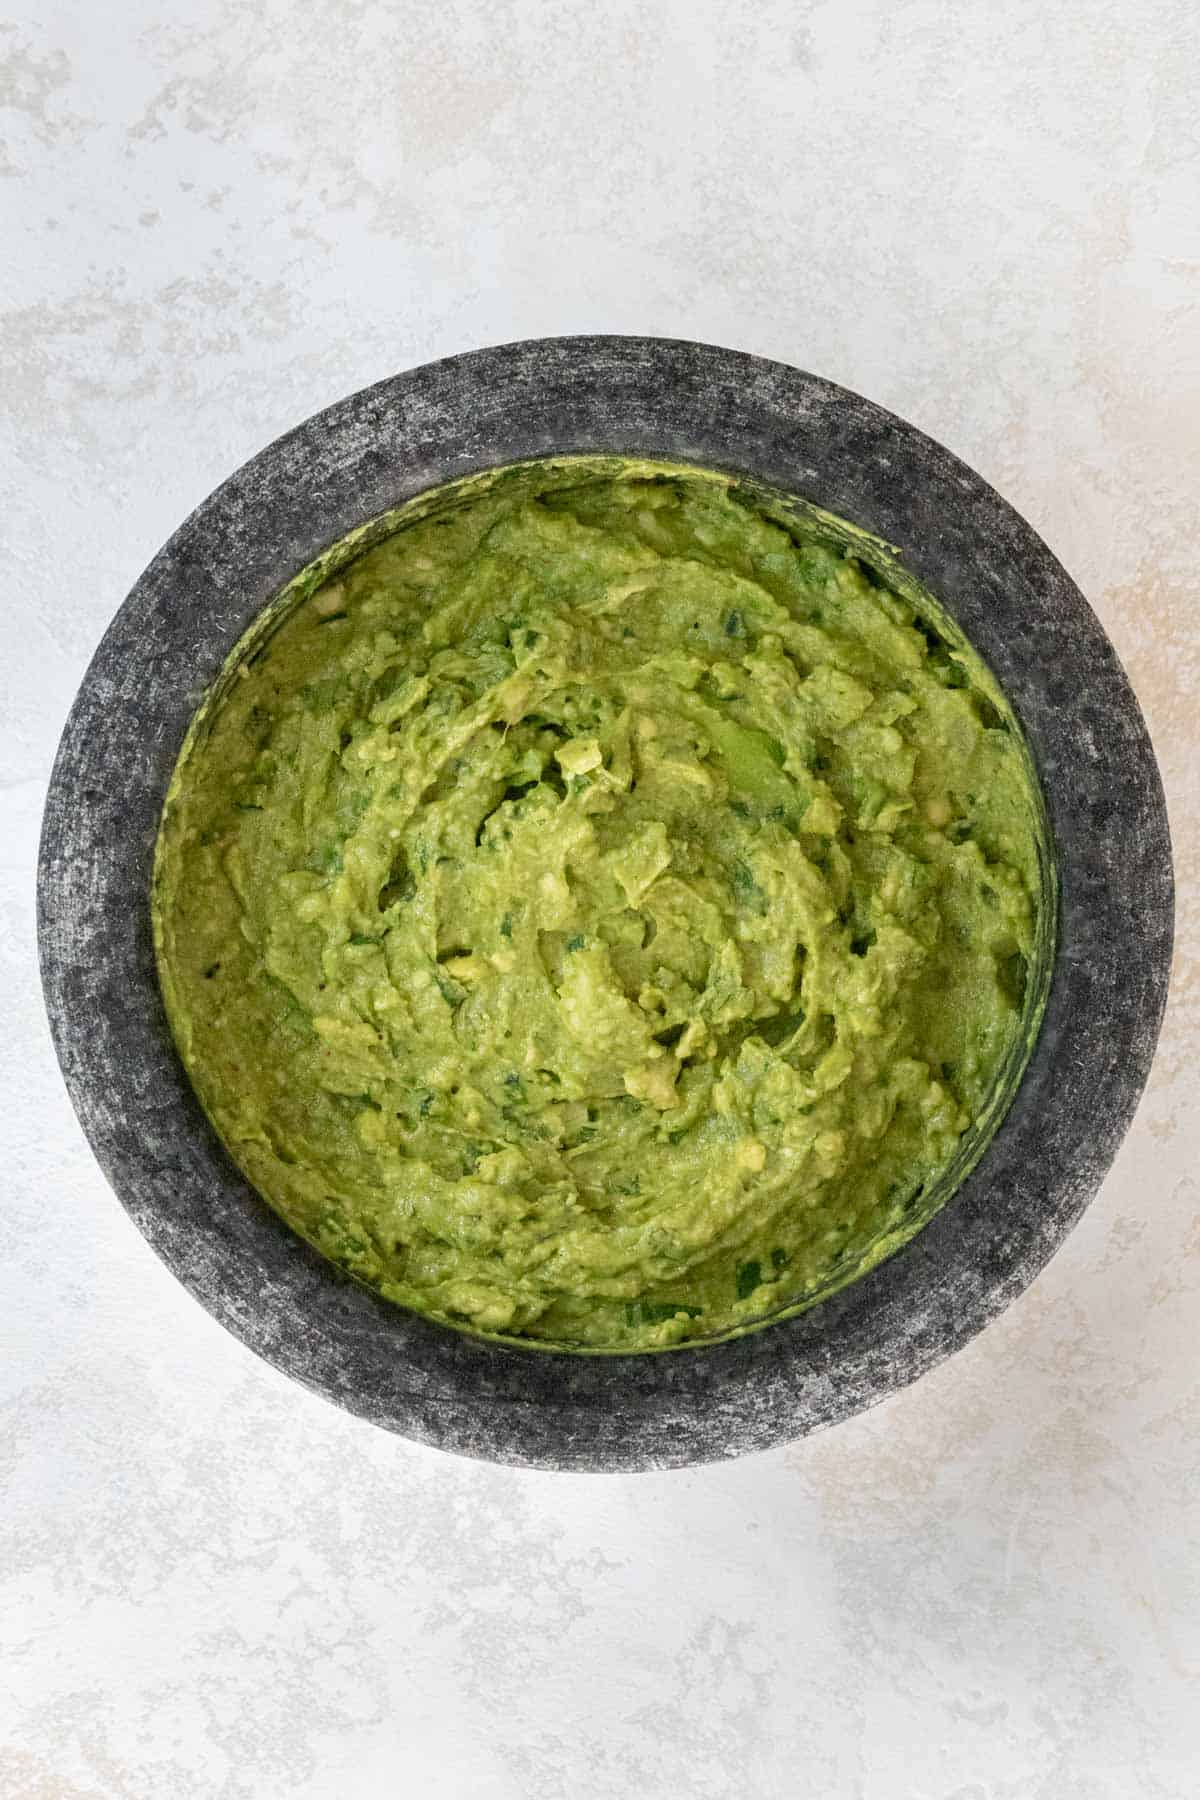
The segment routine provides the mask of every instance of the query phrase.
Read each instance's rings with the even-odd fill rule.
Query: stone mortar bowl
[[[1077,588],[1031,528],[980,478],[922,433],[860,397],[802,371],[726,350],[669,339],[585,337],[523,342],[456,357],[391,378],[324,411],[250,460],[186,521],[142,576],[99,645],[67,723],[49,787],[39,866],[39,931],[45,998],[71,1100],[107,1177],[142,1233],[187,1288],[239,1339],[291,1377],[374,1423],[450,1451],[507,1463],[565,1470],[639,1471],[723,1459],[797,1438],[875,1403],[961,1346],[1027,1286],[1065,1237],[1097,1189],[1129,1124],[1150,1066],[1167,987],[1173,912],[1170,846],[1160,779],[1142,716],[1113,648]],[[472,472],[539,455],[623,452],[735,471],[843,517],[882,539],[960,624],[1004,686],[1025,731],[1043,782],[1061,889],[1058,941],[1044,1023],[1014,1101],[980,1160],[938,1215],[900,1252],[813,1309],[736,1340],[654,1354],[579,1356],[488,1343],[406,1312],[342,1277],[282,1223],[233,1166],[199,1107],[169,1034],[156,978],[149,905],[152,856],[163,797],[191,715],[251,619],[327,546],[416,494]]]

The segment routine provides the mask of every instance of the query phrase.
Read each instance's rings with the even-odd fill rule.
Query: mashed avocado
[[[231,1153],[272,1207],[327,1256],[392,1300],[466,1329],[588,1349],[649,1349],[736,1330],[850,1280],[919,1229],[978,1150],[1019,1075],[1038,1011],[1043,948],[1041,803],[1016,723],[984,665],[919,590],[894,591],[854,553],[853,534],[773,508],[727,477],[594,459],[528,465],[419,507],[332,577],[312,576],[241,644],[185,745],[164,812],[155,877],[156,942],[169,1020],[196,1091]]]

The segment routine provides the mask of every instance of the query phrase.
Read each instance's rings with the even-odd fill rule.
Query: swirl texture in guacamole
[[[528,465],[418,507],[332,577],[308,580],[240,645],[185,744],[164,812],[155,873],[155,927],[163,994],[184,1065],[221,1138],[264,1198],[317,1249],[392,1300],[464,1329],[585,1350],[646,1350],[722,1335],[808,1302],[859,1274],[920,1228],[997,1116],[1033,1035],[1040,936],[1041,801],[1016,722],[985,666],[921,594],[895,592],[834,532],[766,507],[727,478],[652,465],[571,461]]]

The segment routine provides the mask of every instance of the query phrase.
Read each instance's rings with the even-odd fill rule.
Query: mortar
[[[132,590],[97,651],[66,726],[47,799],[39,880],[39,931],[48,1013],[70,1094],[106,1176],[144,1235],[194,1295],[241,1340],[297,1380],[380,1425],[463,1454],[546,1468],[613,1470],[656,1468],[724,1458],[796,1438],[874,1403],[960,1346],[1030,1282],[1092,1198],[1128,1125],[1148,1071],[1165,997],[1172,933],[1172,868],[1161,785],[1142,717],[1112,647],[1077,589],[1034,532],[981,479],[915,429],[844,389],[782,365],[706,346],[654,339],[572,338],[503,346],[415,369],[348,398],[273,444],[227,481],[177,532]],[[149,912],[151,862],[162,800],[191,717],[245,628],[319,556],[419,494],[477,472],[533,457],[589,453],[647,456],[726,470],[843,519],[879,542],[879,555],[931,591],[992,668],[1022,723],[1045,794],[1059,886],[1058,939],[1041,1030],[1011,1106],[976,1164],[921,1233],[867,1275],[808,1311],[741,1338],[648,1356],[573,1357],[472,1338],[392,1305],[347,1280],[288,1230],[235,1169],[202,1113],[171,1042],[156,978]]]

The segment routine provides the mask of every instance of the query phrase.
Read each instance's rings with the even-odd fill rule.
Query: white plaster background
[[[1200,22],[1192,0],[727,0],[570,6],[565,0],[20,0],[0,29],[2,298],[0,958],[0,1380],[4,1410],[0,1523],[0,1795],[5,1800],[327,1800],[778,1796],[832,1800],[1191,1800],[1200,1790],[1200,1284],[1197,970],[1200,833],[1200,636],[1195,581],[1200,483]],[[1178,978],[1155,1078],[1118,1163],[1086,1220],[1030,1293],[959,1357],[875,1412],[811,1442],[721,1469],[617,1480],[542,1476],[470,1465],[385,1437],[288,1384],[222,1333],[155,1262],[93,1167],[54,1070],[33,967],[32,866],[47,769],[74,688],[106,622],[141,568],[183,515],[245,456],[314,409],[397,368],[492,340],[584,329],[706,338],[801,363],[877,398],[947,442],[1008,495],[1066,560],[1115,638],[1147,710],[1168,786],[1182,890]]]

